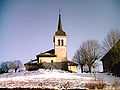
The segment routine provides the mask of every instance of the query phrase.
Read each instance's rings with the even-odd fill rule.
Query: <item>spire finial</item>
[[[61,9],[59,9],[59,16],[61,13]]]

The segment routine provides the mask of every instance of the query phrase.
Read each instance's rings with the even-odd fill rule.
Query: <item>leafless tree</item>
[[[23,66],[20,60],[16,60],[12,62],[11,65],[11,69],[12,67],[15,71],[16,73],[19,68],[19,71],[22,67],[23,69]]]
[[[14,69],[16,73],[18,69],[20,71],[21,68],[22,70],[23,66],[20,60],[16,60],[14,61],[10,61],[2,62],[0,65],[0,70],[1,68],[3,73],[7,73],[10,69]]]
[[[103,50],[104,54],[108,52],[114,45],[116,42],[117,44],[117,42],[120,38],[120,32],[117,30],[113,29],[109,31],[104,39],[103,44]]]
[[[7,63],[6,62],[2,62],[0,65],[1,73],[8,73],[9,68],[8,67]]]
[[[79,64],[81,68],[81,72],[83,73],[83,66],[85,65],[85,61],[83,57],[80,55],[82,55],[80,51],[80,49],[78,49],[73,57],[73,59],[72,60]]]
[[[88,41],[84,41],[82,44],[81,46],[80,44],[80,47],[75,54],[73,58],[75,60],[81,65],[87,65],[88,67],[89,72],[91,73],[91,70],[92,66],[96,60],[100,58],[101,56],[101,46],[98,41],[94,40],[86,40]]]

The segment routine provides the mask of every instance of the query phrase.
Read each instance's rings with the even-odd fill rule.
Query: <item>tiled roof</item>
[[[50,50],[43,53],[41,53],[35,56],[40,57],[56,57],[55,52],[55,50],[53,49]]]
[[[67,60],[68,61],[64,61],[68,63],[68,66],[77,66],[79,65],[74,62]]]

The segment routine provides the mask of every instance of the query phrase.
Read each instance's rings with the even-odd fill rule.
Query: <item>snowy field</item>
[[[86,88],[85,85],[85,83],[93,83],[98,81],[99,80],[105,82],[103,83],[107,83],[108,87],[106,88],[112,88],[111,86],[114,81],[116,81],[120,82],[120,78],[118,76],[117,78],[112,76],[113,75],[108,75],[105,73],[101,73],[94,75],[95,74],[82,73],[84,74],[70,73],[65,71],[59,70],[48,70],[40,69],[36,71],[24,71],[16,73],[11,73],[1,74],[0,77],[0,88],[41,88],[45,89],[43,88],[60,89],[66,88],[69,89],[67,88],[74,89],[79,89]],[[95,82],[95,78],[96,76],[96,80]]]

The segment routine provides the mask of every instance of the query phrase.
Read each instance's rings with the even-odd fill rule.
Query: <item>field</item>
[[[40,69],[36,71],[24,71],[15,73],[11,73],[1,74],[0,77],[0,88],[34,88],[51,89],[87,89],[91,87],[91,89],[96,87],[99,88],[110,89],[119,88],[120,77],[115,77],[111,75],[109,75],[105,73],[90,74],[88,73],[79,74],[75,73],[70,73],[65,71],[59,70],[48,70]]]

